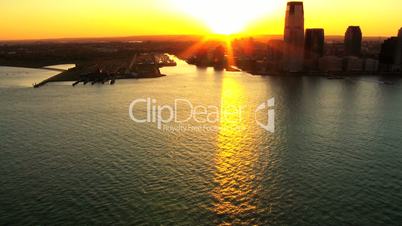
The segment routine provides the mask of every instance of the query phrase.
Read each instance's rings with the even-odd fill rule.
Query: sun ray
[[[186,59],[194,55],[199,49],[203,47],[206,42],[210,39],[208,36],[205,36],[199,41],[194,44],[181,53],[180,54],[181,57],[185,59]]]

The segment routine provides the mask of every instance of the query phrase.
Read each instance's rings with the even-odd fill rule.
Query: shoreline
[[[392,77],[396,78],[402,76],[402,73],[394,72],[380,72],[372,73],[350,72],[344,72],[340,73],[338,72],[332,73],[328,72],[300,72],[296,73],[280,72],[266,72],[264,73],[252,72],[245,70],[240,69],[232,70],[225,68],[224,67],[224,71],[233,72],[244,72],[248,73],[253,76],[268,77],[285,77],[283,76],[292,77],[383,77]],[[0,67],[20,68],[27,69],[53,71],[57,72],[61,72],[47,79],[50,82],[65,82],[76,81],[72,78],[78,78],[77,75],[71,75],[74,77],[68,78],[69,77],[63,78],[63,76],[69,76],[63,74],[69,71],[78,68],[76,67],[65,70],[66,69],[62,69],[52,68],[54,66],[64,65],[65,64],[56,64],[41,66],[34,67],[26,65],[6,65],[0,64]],[[158,78],[168,76],[161,73],[161,75],[150,75],[141,77],[133,78],[125,78],[128,79],[147,79]],[[66,65],[74,64],[72,63],[67,63]]]
[[[49,83],[64,82],[76,82],[72,85],[74,86],[82,82],[85,84],[89,82],[93,84],[100,83],[104,84],[105,82],[114,81],[118,80],[135,79],[151,79],[164,77],[167,75],[161,74],[145,74],[139,75],[135,77],[127,75],[112,76],[104,74],[99,74],[95,77],[90,77],[89,78],[90,74],[85,74],[85,69],[75,67],[75,68],[70,69],[62,72],[47,79],[46,79],[39,83],[33,85],[34,88],[38,88],[45,85]]]

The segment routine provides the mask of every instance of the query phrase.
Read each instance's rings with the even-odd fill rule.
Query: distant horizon
[[[83,40],[88,40],[119,39],[123,39],[142,38],[146,39],[147,38],[161,38],[166,37],[164,38],[175,37],[189,37],[187,38],[193,37],[193,38],[197,37],[201,38],[203,37],[232,36],[234,40],[235,38],[262,37],[266,37],[279,38],[283,36],[283,34],[234,34],[230,35],[216,34],[203,34],[205,35],[199,34],[154,34],[156,35],[149,34],[149,35],[146,34],[142,35],[133,35],[111,36],[86,36],[78,37],[80,36],[64,37],[37,38],[19,39],[0,39],[0,42],[19,42],[42,41],[49,41],[78,40],[76,41]],[[376,38],[385,39],[391,37],[396,37],[396,34],[392,36],[380,35],[364,35],[363,33],[363,38],[368,38],[372,39]],[[328,34],[330,35],[325,34],[325,37],[334,38],[343,38],[345,34]],[[147,41],[145,40],[138,40],[141,41]]]

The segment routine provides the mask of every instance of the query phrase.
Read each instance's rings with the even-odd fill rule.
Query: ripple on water
[[[157,224],[208,225],[212,224],[301,225],[343,225],[398,224],[402,219],[402,195],[399,191],[402,184],[402,155],[400,151],[402,128],[402,93],[400,81],[393,86],[382,86],[375,82],[355,80],[334,81],[318,78],[267,78],[253,77],[246,74],[226,73],[216,75],[212,70],[201,71],[181,63],[179,68],[164,69],[169,77],[153,80],[122,81],[114,86],[90,86],[73,88],[68,84],[44,87],[38,90],[28,89],[31,83],[39,80],[50,72],[32,70],[18,69],[0,68],[11,75],[0,77],[0,153],[0,207],[0,224],[10,225],[21,224],[35,225],[74,224]],[[220,122],[218,131],[204,132],[179,131],[170,133],[158,130],[154,125],[132,123],[128,116],[128,105],[134,98],[153,97],[161,104],[172,103],[175,97],[186,98],[198,104],[216,104],[222,109],[231,105],[253,105],[245,110],[243,120],[239,122],[233,115]],[[258,128],[254,120],[254,108],[272,96],[276,98],[276,133],[270,134]],[[237,129],[240,124],[244,130]]]

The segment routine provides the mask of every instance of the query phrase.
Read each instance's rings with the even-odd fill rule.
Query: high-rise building
[[[267,71],[280,71],[282,68],[281,69],[283,57],[284,44],[284,41],[282,40],[271,40],[268,42],[267,51]]]
[[[396,37],[392,37],[384,41],[381,47],[381,51],[379,56],[379,60],[381,65],[381,70],[386,71],[393,71],[394,65],[396,64],[396,60],[395,55],[396,57],[396,51],[398,43],[398,38]]]
[[[318,69],[318,59],[324,55],[324,29],[306,29],[305,39],[305,43],[304,48],[305,48],[304,55],[304,66],[306,70],[314,70]]]
[[[306,29],[305,40],[305,58],[314,58],[323,56],[324,52],[324,29]]]
[[[402,67],[402,28],[400,28],[398,35],[398,42],[396,51],[395,62],[396,65],[399,65],[399,67]]]
[[[222,46],[217,46],[213,52],[212,59],[212,63],[216,70],[217,69],[223,69],[225,66],[225,60],[226,62],[225,55],[225,48]]]
[[[345,34],[345,38],[344,42],[345,46],[345,55],[348,56],[361,56],[362,37],[362,33],[360,27],[358,26],[349,26]]]
[[[284,42],[285,40],[284,59],[284,70],[290,72],[298,72],[303,69],[304,43],[304,13],[303,2],[288,2],[287,6],[285,23]]]

